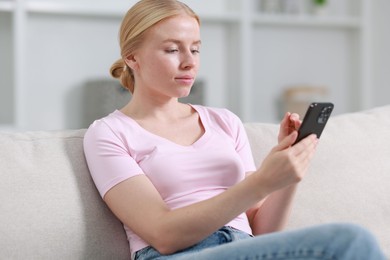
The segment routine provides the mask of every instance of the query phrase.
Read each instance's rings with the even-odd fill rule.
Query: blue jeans
[[[230,259],[244,260],[261,259],[295,259],[324,259],[379,260],[386,259],[379,247],[374,237],[366,230],[356,225],[348,224],[327,224],[303,229],[282,232],[278,232],[254,237],[230,227],[224,227],[214,233],[199,243],[184,250],[171,255],[160,255],[153,247],[147,247],[138,251],[135,255],[135,260],[163,259],[172,260],[207,260]]]

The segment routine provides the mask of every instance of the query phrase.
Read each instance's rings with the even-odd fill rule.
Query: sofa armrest
[[[0,199],[0,237],[1,259],[130,259],[130,250],[122,225],[106,206],[97,191],[90,176],[83,152],[83,137],[86,130],[67,130],[55,132],[40,132],[0,133]]]

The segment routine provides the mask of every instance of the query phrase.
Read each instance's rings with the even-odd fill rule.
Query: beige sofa
[[[82,142],[85,129],[47,132],[0,133],[0,259],[129,259],[129,250],[125,235],[120,222],[114,217],[101,200],[90,177],[83,153]],[[322,136],[318,150],[309,174],[302,182],[288,228],[295,228],[329,222],[349,222],[358,223],[370,229],[377,237],[386,254],[390,256],[390,105],[357,113],[335,116],[331,119]],[[272,124],[246,123],[246,127],[257,164],[275,143],[278,127]]]

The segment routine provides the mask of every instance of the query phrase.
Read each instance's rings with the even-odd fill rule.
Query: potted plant
[[[322,15],[327,14],[328,10],[328,0],[312,0],[313,8],[313,14],[318,15]]]

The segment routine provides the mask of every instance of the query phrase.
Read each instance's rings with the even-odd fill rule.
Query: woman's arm
[[[256,235],[278,231],[284,228],[290,215],[293,202],[293,199],[297,189],[298,184],[292,184],[272,193],[265,199],[261,201],[247,211],[247,213],[253,233]],[[297,114],[286,113],[286,114],[281,123],[278,138],[279,144],[286,136],[299,129],[301,122]],[[304,168],[301,170],[306,171],[308,165]],[[309,158],[314,154],[313,152]],[[246,174],[250,175],[251,173]]]
[[[105,194],[104,200],[117,217],[132,230],[161,253],[166,254],[172,253],[190,246],[200,241],[230,221],[243,212],[247,211],[251,206],[262,200],[269,194],[297,182],[303,177],[301,170],[304,161],[308,160],[306,150],[314,150],[315,141],[314,137],[309,137],[293,147],[291,145],[297,137],[296,133],[292,133],[276,146],[272,150],[259,169],[239,183],[213,198],[178,209],[170,210],[166,205],[157,191],[147,177],[143,175],[133,177],[116,185]]]
[[[122,182],[115,186],[105,194],[104,200],[116,216],[134,232],[151,245],[162,254],[169,254],[190,246],[200,241],[227,223],[250,207],[252,205],[265,196],[262,188],[257,185],[256,174],[237,184],[219,195],[207,200],[185,207],[173,210],[168,208],[153,185],[145,175],[138,175]]]
[[[297,188],[297,184],[294,184],[273,193],[260,203],[259,203],[254,207],[247,211],[248,218],[250,219],[251,228],[254,235],[258,235],[282,230],[287,223],[291,211],[294,195]]]

